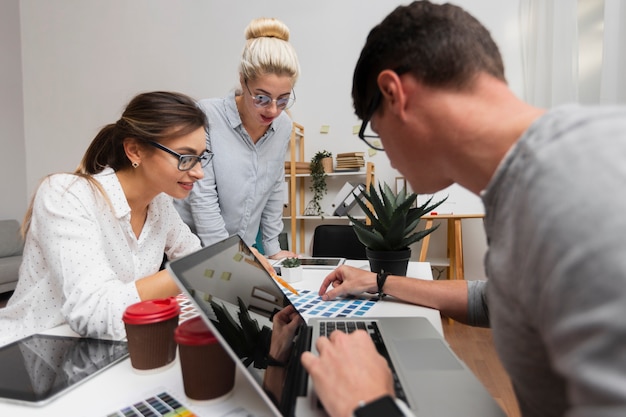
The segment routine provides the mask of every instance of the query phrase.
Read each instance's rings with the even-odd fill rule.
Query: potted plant
[[[281,276],[287,283],[291,283],[299,281],[302,279],[302,273],[303,269],[299,258],[289,257],[284,259],[281,263]]]
[[[387,184],[378,184],[378,193],[373,183],[363,194],[364,201],[356,197],[356,201],[369,221],[365,222],[356,219],[349,215],[348,216],[353,223],[355,232],[360,241],[366,246],[366,251],[370,264],[370,268],[374,273],[382,271],[396,275],[405,275],[411,254],[410,245],[420,240],[437,229],[439,225],[426,230],[416,230],[422,216],[430,212],[444,202],[447,198],[431,204],[433,196],[420,206],[413,207],[418,195],[414,193],[407,193],[405,187],[396,195]]]
[[[311,160],[310,165],[311,184],[309,189],[313,192],[313,196],[307,207],[305,213],[307,215],[323,215],[323,211],[320,205],[321,200],[327,192],[326,176],[327,172],[332,172],[332,153],[326,150],[316,152]],[[325,161],[329,161],[330,159],[330,170],[328,167],[328,163],[326,162],[326,170],[324,167]]]

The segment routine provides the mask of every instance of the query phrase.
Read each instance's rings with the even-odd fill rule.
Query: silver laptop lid
[[[288,290],[278,285],[239,236],[235,235],[180,259],[168,263],[167,268],[179,283],[181,288],[199,309],[205,321],[256,389],[277,414],[292,415],[297,395],[306,393],[307,379],[299,360],[300,351],[307,348],[310,341],[310,331],[301,315],[295,309],[283,292]]]

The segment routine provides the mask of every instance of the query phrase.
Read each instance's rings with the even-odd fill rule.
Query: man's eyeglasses
[[[367,115],[363,120],[358,135],[358,137],[362,140],[371,148],[380,151],[384,151],[384,147],[376,145],[373,143],[380,143],[380,137],[376,134],[366,134],[365,132],[368,125],[374,113],[380,104],[382,97],[381,91],[377,89],[373,99],[368,109]]]
[[[370,148],[380,151],[384,151],[384,147],[373,144],[376,143],[380,143],[380,138],[378,134],[366,134],[365,131],[374,113],[379,106],[382,100],[382,92],[377,88],[374,96],[371,102],[358,134],[359,138],[365,142]],[[393,71],[399,76],[410,71],[411,67],[407,65],[401,65]]]
[[[193,155],[182,155],[164,146],[157,142],[153,141],[147,141],[147,143],[154,147],[162,150],[178,158],[178,170],[183,171],[188,171],[192,169],[199,161],[202,167],[204,167],[212,160],[213,154],[210,150],[206,149],[201,156]]]
[[[274,103],[275,101],[277,109],[282,110],[290,108],[294,104],[295,100],[295,93],[292,88],[291,94],[287,96],[282,96],[276,99],[273,99],[269,96],[261,94],[253,95],[248,85],[248,81],[245,79],[245,84],[248,91],[253,100],[253,104],[257,107],[262,108],[269,107],[273,101]]]

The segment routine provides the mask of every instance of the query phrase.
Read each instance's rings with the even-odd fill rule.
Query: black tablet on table
[[[345,263],[346,259],[339,257],[301,257],[300,260],[303,268],[308,269],[333,269]],[[274,265],[275,266],[281,266],[282,260]]]
[[[127,342],[123,341],[106,340],[68,336],[36,334],[4,346],[0,347],[0,400],[31,405],[44,405],[68,390],[78,385],[128,356]]]

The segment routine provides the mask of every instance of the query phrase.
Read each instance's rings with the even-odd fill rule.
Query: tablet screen
[[[346,258],[316,257],[301,257],[300,260],[303,268],[320,269],[333,269],[345,263]],[[277,266],[281,266],[283,260],[273,265]]]
[[[123,341],[102,340],[87,338],[36,334],[22,339],[0,348],[0,399],[17,402],[24,404],[41,405],[49,401],[58,395],[128,356],[127,343]]]
[[[307,266],[330,267],[336,267],[342,264],[346,260],[342,258],[300,258],[301,262],[303,266]]]

